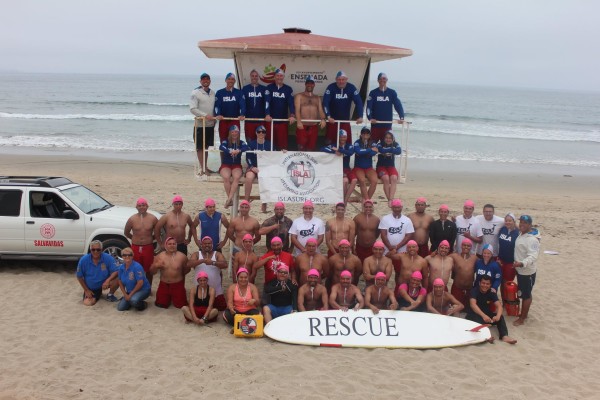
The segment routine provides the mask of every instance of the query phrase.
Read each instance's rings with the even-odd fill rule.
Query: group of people
[[[526,322],[531,305],[540,237],[529,215],[497,217],[491,204],[484,205],[482,215],[474,216],[475,204],[470,200],[465,201],[461,214],[451,219],[449,206],[442,204],[438,210],[439,220],[426,213],[427,200],[421,197],[416,200],[414,212],[403,215],[403,203],[399,198],[391,200],[391,213],[380,218],[373,214],[374,204],[369,198],[363,202],[362,211],[352,218],[347,217],[345,203],[335,205],[335,216],[325,222],[314,215],[314,206],[309,200],[303,204],[301,216],[292,220],[285,215],[285,203],[275,203],[273,216],[261,223],[250,214],[251,204],[245,200],[240,203],[238,216],[229,221],[225,215],[217,211],[214,199],[205,199],[205,209],[193,218],[182,211],[183,199],[177,195],[173,199],[173,209],[159,219],[148,213],[148,202],[141,197],[136,204],[138,213],[130,217],[124,228],[133,245],[122,251],[123,264],[117,267],[112,258],[102,253],[102,243],[91,242],[89,254],[81,258],[76,275],[84,291],[84,304],[93,305],[102,296],[102,290],[109,290],[107,300],[116,301],[115,291],[120,288],[123,296],[118,305],[119,311],[133,307],[141,311],[149,294],[153,275],[160,271],[160,281],[155,298],[155,306],[181,308],[186,320],[199,324],[215,321],[220,311],[224,320],[232,326],[235,314],[263,314],[266,321],[296,311],[324,309],[348,309],[370,308],[375,314],[384,309],[429,312],[450,315],[466,312],[467,319],[498,326],[501,340],[511,343],[517,342],[509,337],[500,302],[502,288],[516,277],[522,302],[520,315],[513,323],[518,326]],[[229,265],[220,250],[229,242],[233,259],[232,284],[224,291],[222,272]],[[166,237],[157,256],[147,250],[155,239],[159,242],[163,230]],[[185,277],[192,269],[195,279],[193,288],[186,294]],[[200,249],[188,258],[187,246],[193,239]],[[265,238],[265,254],[255,254],[255,246]],[[259,292],[256,284],[261,268],[263,272],[263,291]],[[327,246],[327,254],[320,254],[321,245]],[[365,286],[358,289],[361,275]],[[221,239],[221,228],[225,228],[225,237]],[[394,278],[393,290],[387,283]]]
[[[356,87],[349,82],[345,72],[339,71],[336,75],[336,81],[328,85],[322,97],[314,93],[315,81],[309,74],[305,79],[305,91],[294,95],[292,88],[284,83],[285,73],[279,69],[275,73],[274,82],[265,87],[259,83],[259,73],[255,70],[251,71],[249,84],[240,89],[235,87],[236,77],[232,72],[225,77],[226,87],[215,92],[210,88],[211,78],[206,72],[200,76],[200,85],[191,94],[190,110],[193,115],[204,118],[203,124],[196,124],[194,136],[201,172],[214,172],[204,168],[205,154],[202,150],[214,142],[214,130],[218,120],[219,148],[222,153],[219,173],[222,177],[227,196],[226,207],[230,207],[237,186],[242,176],[242,153],[246,153],[246,200],[249,200],[253,180],[259,173],[256,151],[288,150],[289,126],[296,121],[296,139],[298,149],[304,151],[316,151],[319,128],[326,128],[326,146],[323,151],[344,156],[344,198],[346,203],[355,186],[359,184],[363,199],[372,198],[378,179],[382,179],[386,196],[391,201],[395,195],[398,173],[395,167],[395,157],[402,152],[391,130],[394,110],[399,114],[399,122],[404,121],[404,110],[395,90],[387,87],[388,78],[384,72],[378,75],[379,86],[368,94],[366,115],[371,127],[363,127],[359,138],[353,143],[350,123],[337,121],[350,121],[353,104],[358,116],[355,123],[362,124],[363,102]],[[240,138],[240,121],[244,121],[245,141]],[[350,169],[350,157],[355,154],[354,169]],[[378,155],[377,166],[373,168],[373,158]]]

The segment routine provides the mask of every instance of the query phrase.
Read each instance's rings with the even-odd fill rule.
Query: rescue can
[[[263,326],[264,324],[262,315],[250,315],[236,314],[234,318],[234,336],[239,337],[254,338],[263,336]]]

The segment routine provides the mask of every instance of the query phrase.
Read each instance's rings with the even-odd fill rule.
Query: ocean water
[[[160,152],[162,160],[195,162],[192,134],[193,120],[188,108],[189,95],[197,83],[197,76],[177,76],[2,73],[0,80],[0,151],[62,152],[109,153],[119,158],[141,158],[147,152]],[[409,159],[503,162],[503,163],[577,166],[600,168],[600,93],[477,87],[390,82],[389,86],[397,90],[402,100],[407,120],[412,121],[408,145]],[[223,87],[222,79],[214,78],[213,89]],[[353,125],[357,132],[361,128]]]

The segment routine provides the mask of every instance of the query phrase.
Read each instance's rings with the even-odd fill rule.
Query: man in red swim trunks
[[[146,273],[148,281],[152,286],[152,275],[149,271],[154,259],[153,233],[158,220],[153,214],[147,213],[148,207],[148,202],[144,197],[139,197],[136,203],[136,208],[139,212],[129,218],[125,225],[124,232],[125,236],[131,241],[134,255],[134,260],[142,265]]]
[[[187,300],[185,286],[185,276],[190,270],[187,264],[187,257],[182,253],[177,250],[177,241],[172,237],[168,237],[165,241],[164,247],[165,251],[156,256],[149,272],[153,275],[160,271],[160,283],[156,295],[155,306],[163,308],[168,308],[172,302],[175,307],[180,308],[187,304]]]
[[[374,208],[373,201],[369,199],[363,201],[363,211],[354,217],[354,221],[356,228],[356,245],[355,243],[356,254],[362,262],[368,257],[373,254],[372,249],[373,245],[379,236],[380,234],[379,226],[380,218],[373,214]]]

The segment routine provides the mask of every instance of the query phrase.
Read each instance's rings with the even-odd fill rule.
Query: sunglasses
[[[100,252],[103,250],[101,249],[93,248],[95,249],[90,249],[91,252]]]
[[[124,257],[133,257],[133,254],[127,253],[122,253],[121,256]]]

